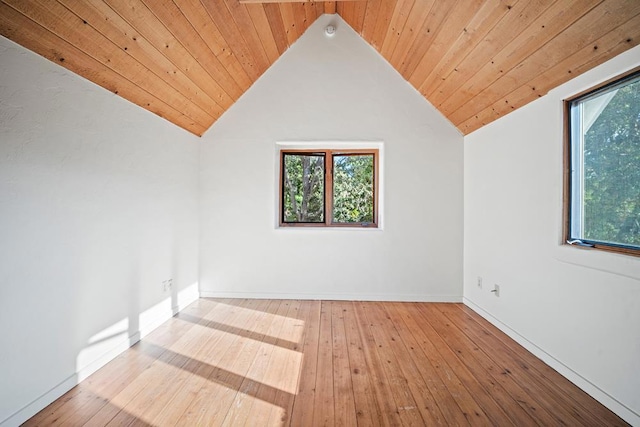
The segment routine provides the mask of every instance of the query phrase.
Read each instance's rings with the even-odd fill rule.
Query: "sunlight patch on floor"
[[[240,314],[236,319],[225,319],[224,323],[229,326],[240,329],[246,328],[246,316],[256,315],[262,320],[258,326],[257,333],[266,333],[271,323],[283,322],[282,333],[273,337],[288,341],[298,343],[302,337],[304,326],[304,321],[300,319],[283,316],[258,310],[254,310],[246,307],[231,306],[220,302],[220,305],[227,305],[227,309]]]

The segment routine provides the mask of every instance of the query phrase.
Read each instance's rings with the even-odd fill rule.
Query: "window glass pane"
[[[576,102],[573,108],[578,108],[579,126],[579,135],[574,135],[573,150],[580,150],[580,138],[582,147],[575,159],[582,157],[582,169],[577,165],[580,173],[573,183],[573,191],[580,193],[572,199],[580,202],[572,208],[580,210],[581,218],[575,221],[580,223],[580,227],[574,231],[579,239],[633,246],[640,246],[640,79],[636,78],[629,83],[618,86]]]
[[[374,154],[368,154],[358,155],[353,154],[349,155],[333,155],[333,223],[372,223],[374,216]]]
[[[283,222],[324,222],[324,166],[325,158],[324,154],[315,154],[309,153],[299,154],[283,153],[284,168],[283,173]]]

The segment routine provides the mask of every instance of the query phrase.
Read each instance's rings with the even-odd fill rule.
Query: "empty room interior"
[[[36,425],[245,426],[378,425],[640,425],[640,0],[348,0],[320,2],[283,0],[0,0],[0,426]]]

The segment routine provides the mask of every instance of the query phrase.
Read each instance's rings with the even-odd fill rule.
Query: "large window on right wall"
[[[565,101],[566,128],[565,221],[565,234],[566,242],[573,245],[631,254],[640,256],[640,69],[636,69]]]

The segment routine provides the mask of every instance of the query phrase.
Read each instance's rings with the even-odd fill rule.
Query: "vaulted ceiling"
[[[237,0],[0,0],[0,34],[199,136],[209,128],[322,13],[337,13],[370,44],[411,84],[465,135],[543,95],[551,89],[640,43],[640,0],[372,0],[316,2]]]

